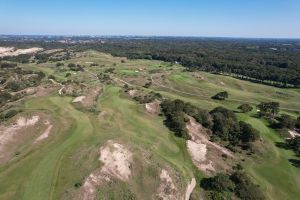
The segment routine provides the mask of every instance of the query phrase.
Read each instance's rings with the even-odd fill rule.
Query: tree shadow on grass
[[[275,145],[279,148],[281,148],[287,150],[291,150],[291,149],[287,143],[283,142],[276,142]]]
[[[300,160],[293,159],[289,159],[289,162],[294,166],[298,168],[300,168]]]

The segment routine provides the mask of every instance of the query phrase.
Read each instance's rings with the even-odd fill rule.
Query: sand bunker
[[[112,178],[116,178],[123,181],[127,181],[131,175],[132,153],[128,150],[122,144],[116,143],[112,141],[108,141],[105,146],[100,148],[100,156],[99,160],[104,164],[101,169],[96,170],[91,174],[89,176],[86,180],[81,189],[81,199],[86,200],[91,200],[95,199],[97,187],[103,183],[111,181]]]

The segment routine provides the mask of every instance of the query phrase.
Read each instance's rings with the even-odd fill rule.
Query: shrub
[[[244,200],[264,200],[265,198],[263,194],[258,185],[255,185],[250,179],[244,172],[239,171],[234,173],[233,173],[230,178],[235,184],[236,185],[235,190],[235,194],[239,197]]]
[[[0,64],[1,68],[13,68],[17,66],[16,64],[10,63],[5,63],[7,62],[3,63]]]
[[[230,192],[234,190],[234,184],[233,182],[228,175],[224,174],[219,174],[215,176],[210,178],[206,178],[201,181],[201,187],[205,189],[206,190],[211,190],[220,192],[224,192],[225,191]]]
[[[19,111],[12,109],[8,111],[7,112],[0,115],[0,119],[8,119],[13,117],[19,113]]]
[[[259,139],[259,134],[257,130],[255,129],[249,124],[242,121],[239,122],[239,123],[241,135],[240,138],[242,141],[243,142],[253,142]]]
[[[210,98],[213,98],[211,99],[220,100],[226,100],[224,99],[228,98],[228,92],[226,91],[218,93]]]
[[[83,67],[81,65],[77,64],[77,65],[73,63],[69,63],[71,64],[68,64],[68,68],[73,71],[83,71]]]
[[[51,75],[48,76],[48,79],[56,80],[56,77],[55,76],[51,74]]]
[[[296,128],[300,129],[300,117],[298,117],[296,121],[295,126]]]
[[[56,67],[64,66],[64,63],[62,63],[58,62],[57,64],[56,62]]]
[[[295,120],[292,116],[284,114],[283,114],[279,117],[278,122],[279,120],[279,127],[282,128],[294,129],[296,124],[296,118]]]
[[[242,111],[244,113],[245,113],[249,112],[253,110],[253,107],[248,104],[243,104],[239,106],[238,109]]]

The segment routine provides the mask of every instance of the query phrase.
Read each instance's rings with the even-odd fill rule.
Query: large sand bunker
[[[91,200],[95,199],[96,195],[96,191],[97,187],[103,183],[108,182],[112,180],[112,178],[116,178],[123,181],[127,181],[130,177],[131,173],[132,153],[124,146],[122,144],[116,143],[112,141],[108,141],[104,146],[100,148],[100,156],[99,160],[104,164],[101,169],[99,169],[90,174],[84,183],[81,189],[81,199],[87,200]]]

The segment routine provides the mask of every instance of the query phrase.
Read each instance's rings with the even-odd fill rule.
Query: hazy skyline
[[[184,1],[158,0],[145,1],[137,0],[120,0],[100,1],[92,0],[88,1],[78,0],[46,0],[42,1],[34,0],[28,0],[24,1],[16,0],[0,0],[0,34],[9,34],[24,35],[28,34],[37,35],[132,35],[159,36],[197,36],[220,37],[247,37],[270,38],[300,38],[300,1],[294,0],[254,0],[250,1],[238,0],[188,0]]]

